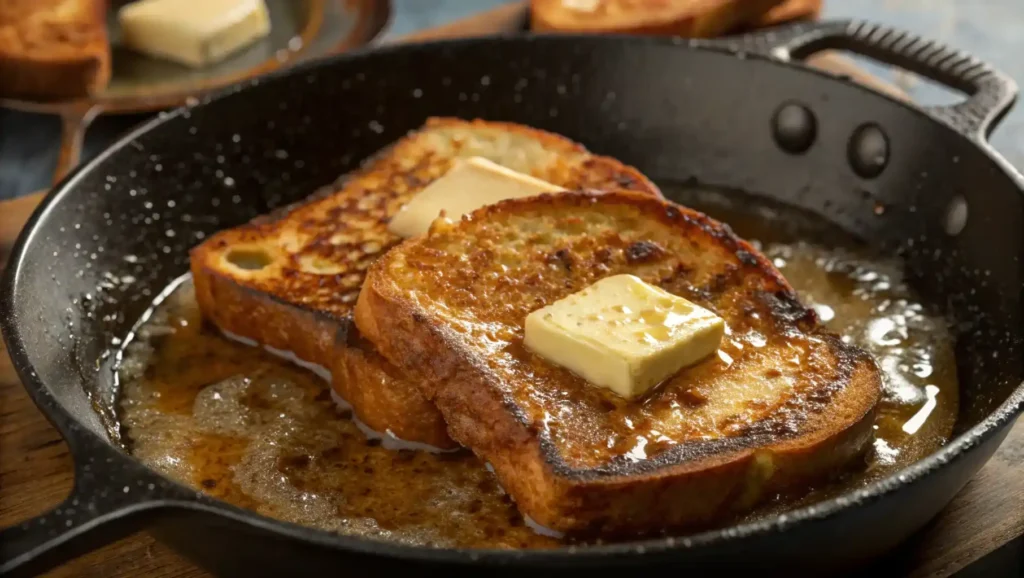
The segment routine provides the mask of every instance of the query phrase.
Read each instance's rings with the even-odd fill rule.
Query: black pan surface
[[[793,27],[720,43],[605,37],[521,37],[446,41],[356,53],[266,78],[192,107],[175,111],[137,130],[56,187],[32,217],[13,252],[0,297],[0,323],[16,368],[37,404],[66,437],[76,461],[76,485],[67,502],[48,515],[2,531],[2,570],[31,574],[140,527],[147,527],[180,551],[218,574],[291,575],[387,568],[473,574],[629,566],[773,570],[847,569],[890,549],[932,518],[991,456],[1024,404],[1021,289],[1024,224],[1024,179],[986,144],[987,133],[1016,99],[1015,84],[980,62],[928,42],[880,27],[842,22]],[[118,344],[166,284],[188,270],[188,249],[207,235],[304,197],[433,115],[509,120],[557,132],[637,167],[661,183],[692,183],[748,191],[818,214],[858,237],[907,259],[911,284],[957,320],[957,355],[962,407],[955,439],[930,457],[898,474],[850,494],[765,521],[673,539],[545,552],[426,549],[343,537],[271,520],[211,499],[164,479],[124,453],[105,429],[117,391],[109,367]],[[961,106],[922,110],[792,62],[823,48],[848,48],[918,72],[969,94]]]

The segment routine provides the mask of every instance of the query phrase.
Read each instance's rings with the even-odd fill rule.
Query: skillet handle
[[[912,72],[967,94],[967,100],[953,105],[922,107],[924,111],[966,136],[984,143],[994,128],[1015,103],[1019,87],[1009,76],[972,56],[919,36],[883,25],[857,21],[840,20],[796,24],[752,33],[748,35],[719,40],[732,50],[760,53],[785,61],[805,59],[818,52],[833,49],[848,50]]]
[[[60,505],[41,515],[0,531],[0,576],[36,576],[67,562],[87,552],[118,540],[143,528],[151,516],[143,515],[169,503],[166,499],[178,489],[167,481],[148,472],[103,442],[78,440],[73,441],[73,455],[90,457],[76,459],[75,480],[71,493]]]

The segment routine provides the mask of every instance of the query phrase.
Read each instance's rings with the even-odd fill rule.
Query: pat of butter
[[[399,210],[389,223],[388,228],[394,234],[404,237],[410,237],[426,233],[431,225],[443,211],[446,218],[455,220],[481,207],[511,198],[518,198],[563,191],[564,189],[542,180],[512,170],[481,157],[458,159],[444,175],[430,183]]]
[[[671,294],[632,275],[623,274],[604,278],[588,287],[529,314],[526,319],[524,344],[526,348],[554,363],[570,370],[594,385],[607,388],[625,398],[635,398],[684,368],[704,359],[717,350],[724,334],[725,322],[717,315],[683,298]]]
[[[226,57],[268,35],[271,28],[270,18],[264,0],[139,0],[121,7],[118,16],[124,45],[138,52],[196,68],[207,66],[222,61]]]

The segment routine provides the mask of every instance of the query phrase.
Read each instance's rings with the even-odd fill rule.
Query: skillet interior
[[[347,58],[262,81],[260,85],[172,115],[91,163],[60,189],[39,219],[20,259],[12,306],[28,362],[62,407],[101,436],[106,428],[91,406],[110,412],[114,385],[103,362],[157,294],[171,280],[187,270],[187,250],[203,236],[302,197],[354,167],[363,158],[420,124],[428,114],[515,121],[564,134],[601,154],[615,156],[663,182],[692,182],[753,192],[815,212],[876,246],[903,254],[911,265],[910,282],[929,300],[942,305],[958,321],[958,372],[962,390],[958,434],[978,425],[1010,397],[1021,378],[1021,198],[1016,178],[969,140],[949,128],[865,89],[765,60],[677,48],[669,42],[643,39],[547,38],[542,39],[461,41],[385,50],[373,55]],[[778,106],[794,99],[808,105],[817,118],[817,141],[802,155],[788,155],[772,140],[771,119]],[[849,137],[864,122],[877,123],[889,137],[891,162],[876,179],[861,179],[846,160]],[[968,217],[959,234],[947,234],[950,206],[966,204]],[[935,459],[916,473],[940,465]]]

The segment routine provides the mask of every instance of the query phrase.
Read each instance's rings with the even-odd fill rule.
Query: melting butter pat
[[[624,274],[607,277],[580,291],[533,312],[526,317],[524,346],[538,355],[575,373],[595,386],[608,388],[624,398],[635,398],[681,370],[711,355],[718,349],[725,330],[725,322],[712,312],[689,301],[646,283],[636,276]]]
[[[124,45],[134,51],[197,68],[214,64],[241,49],[268,35],[271,28],[270,18],[264,0],[139,0],[122,7],[118,15]]]
[[[481,207],[507,199],[533,196],[545,193],[561,192],[565,189],[542,180],[512,170],[482,157],[470,157],[457,160],[445,174],[429,184],[398,211],[390,221],[388,227],[391,232],[402,237],[410,237],[426,233],[431,225],[443,212],[446,218],[455,220]]]

